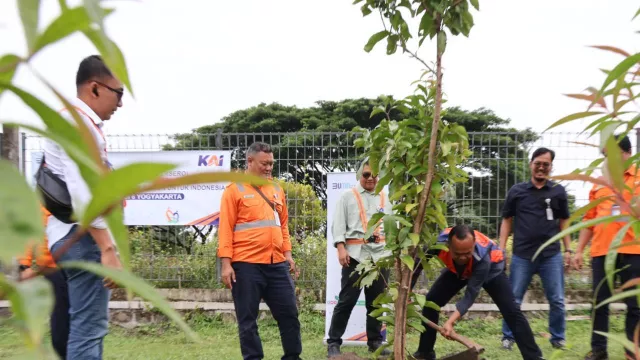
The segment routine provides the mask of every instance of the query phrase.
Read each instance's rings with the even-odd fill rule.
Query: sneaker
[[[604,350],[592,350],[585,356],[584,360],[608,360],[608,355],[606,351]]]
[[[502,347],[503,349],[511,351],[513,348],[514,343],[515,345],[515,341],[511,339],[503,339],[502,342]]]
[[[566,341],[564,340],[559,340],[555,341],[551,341],[551,344],[554,349],[565,349],[566,347]]]
[[[417,352],[412,355],[412,359],[417,360],[436,360],[436,356],[435,351],[431,351],[431,352],[427,354],[419,352]]]
[[[328,345],[328,358],[331,358],[341,356],[340,345],[336,344],[330,344],[332,345]]]
[[[370,344],[368,347],[369,352],[373,353],[379,349],[382,345],[382,343],[380,342],[377,342]],[[391,355],[391,350],[390,352],[389,348],[385,348],[385,349],[381,351],[380,356],[387,356]]]

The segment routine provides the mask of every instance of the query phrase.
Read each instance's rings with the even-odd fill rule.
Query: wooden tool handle
[[[474,348],[478,350],[479,351],[483,350],[483,347],[471,340],[461,335],[460,335],[454,331],[453,335],[450,338],[462,344],[468,348]],[[427,325],[436,330],[440,332],[442,328],[442,327],[428,320],[426,321]]]

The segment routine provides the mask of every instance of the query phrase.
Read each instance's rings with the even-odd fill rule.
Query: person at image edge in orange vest
[[[288,229],[288,213],[284,191],[273,182],[259,187],[248,184],[232,183],[223,192],[220,210],[218,255],[222,264],[222,280],[232,293],[238,325],[241,351],[244,360],[256,360],[265,357],[258,332],[257,321],[260,299],[264,300],[278,324],[284,354],[282,360],[298,360],[302,351],[301,334],[293,280],[290,273],[298,275],[292,255]],[[270,179],[274,163],[273,153],[269,144],[255,141],[247,150],[247,173],[265,178]]]
[[[54,298],[54,305],[50,317],[50,329],[52,345],[58,356],[62,359],[66,359],[68,336],[69,338],[69,302],[67,285],[63,272],[58,270],[51,254],[48,249],[47,238],[46,237],[38,244],[29,244],[25,252],[25,256],[19,259],[20,265],[20,280],[25,281],[36,276],[36,272],[32,267],[35,258],[35,262],[37,267],[52,286]],[[47,210],[41,207],[43,218],[43,222],[46,226],[48,218],[50,214]]]
[[[572,266],[579,271],[583,264],[583,255],[586,245],[591,242],[590,254],[591,258],[593,296],[597,305],[612,296],[609,286],[606,282],[600,284],[605,278],[605,260],[611,244],[619,231],[629,222],[624,218],[614,222],[605,222],[580,230],[578,247],[572,261]],[[597,205],[589,210],[582,219],[586,221],[604,217],[629,214],[613,201],[614,193],[610,188],[595,184],[589,192],[589,202],[600,201]],[[596,333],[596,331],[605,333],[609,332],[609,309],[607,305],[595,309],[591,339],[591,351],[585,356],[584,360],[608,360],[607,345],[607,338]],[[629,244],[616,249],[617,255],[615,263],[615,270],[619,271],[616,275],[622,283],[640,277],[640,245]],[[629,296],[624,299],[627,309],[625,324],[625,330],[628,341],[633,342],[635,330],[640,319],[640,309],[636,296]],[[640,196],[640,174],[637,166],[633,165],[624,171],[623,177],[625,186],[634,191],[623,190],[622,195],[626,203],[632,202],[632,198]],[[627,136],[614,135],[618,143],[623,161],[629,160],[632,153],[632,144]],[[633,227],[630,227],[622,240],[622,245],[636,241]],[[636,358],[634,354],[627,350],[627,358],[632,359]],[[612,184],[606,171],[603,178]],[[605,201],[599,200],[608,197],[612,199]],[[607,169],[605,164],[602,169]],[[606,155],[606,149],[602,154]],[[635,289],[632,287],[627,290]]]
[[[439,257],[446,266],[430,288],[425,299],[441,307],[445,306],[460,290],[466,286],[465,294],[456,304],[456,309],[442,327],[442,336],[449,337],[454,333],[453,326],[472,306],[482,288],[488,293],[510,327],[514,332],[515,341],[524,360],[542,360],[542,353],[535,341],[530,325],[517,304],[512,292],[508,277],[505,273],[505,263],[504,250],[500,249],[496,243],[483,234],[466,225],[458,225],[443,230],[438,239],[438,244],[446,245],[449,250],[427,250],[427,257]],[[436,360],[434,348],[436,337],[436,330],[426,325],[426,330],[421,334],[418,350],[413,356],[416,360]],[[423,315],[432,322],[438,324],[439,312],[429,307],[424,306]],[[411,287],[413,289],[422,270],[422,263],[416,259],[418,266],[413,275]]]

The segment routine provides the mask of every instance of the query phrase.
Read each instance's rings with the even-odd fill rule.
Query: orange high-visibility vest
[[[291,246],[288,229],[288,212],[286,204],[284,191],[275,184],[265,185],[259,188],[269,200],[271,205],[249,184],[234,184],[228,185],[223,193],[221,201],[219,227],[219,241],[218,256],[222,258],[231,258],[232,262],[243,262],[267,264],[285,261],[284,252],[291,251]]]
[[[19,259],[20,266],[21,265],[27,266],[31,267],[33,262],[34,256],[34,247],[38,246],[37,247],[36,253],[35,257],[36,265],[41,268],[55,268],[56,266],[55,262],[48,248],[48,242],[46,236],[45,236],[42,242],[41,240],[38,245],[34,243],[29,244],[25,252],[25,256]],[[41,206],[43,224],[46,226],[48,221],[50,214],[45,208]]]

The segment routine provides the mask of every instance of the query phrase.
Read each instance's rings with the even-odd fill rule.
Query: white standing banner
[[[126,199],[124,224],[129,225],[218,225],[220,206],[222,193],[228,183],[212,183],[176,187],[133,195]],[[154,151],[152,152],[109,152],[109,160],[116,169],[135,162],[148,162],[171,163],[178,165],[175,169],[162,175],[167,178],[178,177],[196,173],[230,171],[230,151]],[[31,155],[31,172],[28,176],[28,180],[32,183],[42,158],[42,151],[33,151]]]
[[[342,267],[339,263],[337,256],[337,251],[333,244],[333,239],[331,228],[336,205],[340,197],[345,191],[349,191],[358,184],[355,172],[345,172],[341,173],[327,173],[327,255],[326,264],[327,268],[326,295],[325,342],[328,338],[328,334],[333,313],[338,301],[341,288]],[[366,308],[364,291],[361,291],[358,301],[352,312],[345,332],[343,336],[343,345],[361,345],[366,346],[367,342],[366,325],[367,310]],[[383,341],[386,341],[386,327],[384,324],[382,330]],[[388,195],[388,190],[385,186],[384,190]]]

